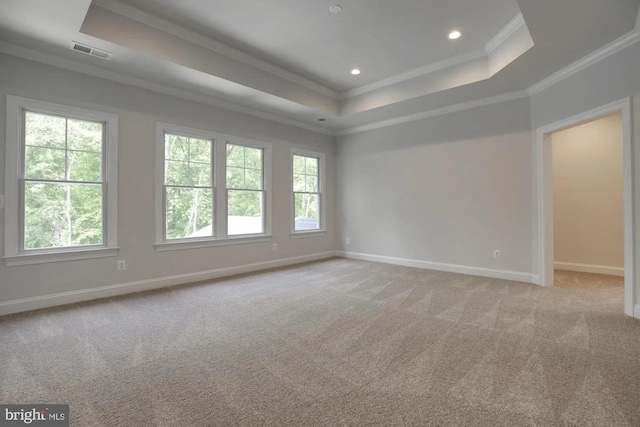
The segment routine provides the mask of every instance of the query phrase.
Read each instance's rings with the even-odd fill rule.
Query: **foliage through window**
[[[264,204],[263,149],[228,143],[226,147],[226,177],[227,199],[227,225],[228,235],[239,235],[264,233]]]
[[[268,167],[270,156],[270,144],[164,123],[157,123],[157,140],[156,165],[159,172],[156,177],[156,250],[162,251],[243,243],[269,238],[270,226],[265,198],[270,184],[270,175]]]
[[[213,220],[214,197],[212,160],[213,144],[212,140],[194,138],[169,133],[165,133],[164,150],[164,179],[165,221],[165,236],[167,240],[204,237],[210,237],[214,235]]]
[[[320,221],[320,205],[321,201],[320,182],[320,158],[295,154],[293,156],[293,183],[294,205],[294,231],[305,231],[318,230],[321,228]]]
[[[24,160],[22,167],[23,175],[22,197],[24,201],[22,222],[23,226],[23,250],[29,250],[100,245],[105,244],[104,221],[105,188],[106,182],[104,170],[105,123],[82,120],[23,110]]]

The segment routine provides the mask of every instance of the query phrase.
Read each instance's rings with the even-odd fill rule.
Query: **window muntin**
[[[298,154],[293,154],[293,174],[294,232],[305,231],[321,230],[321,208],[320,169],[320,157],[307,156]]]
[[[258,234],[265,233],[264,196],[264,149],[231,143],[226,144],[226,183],[227,205],[227,235],[232,236]]]
[[[267,198],[271,181],[270,168],[271,144],[263,142],[159,122],[156,126],[156,184],[155,188],[156,238],[156,251],[167,251],[242,244],[271,240],[270,204]],[[178,227],[166,226],[173,218],[177,218]],[[205,212],[201,203],[205,203],[210,207]],[[199,203],[194,210],[195,199]]]
[[[21,204],[20,215],[20,251],[34,251],[93,246],[104,246],[106,241],[105,226],[106,177],[104,173],[106,134],[106,123],[79,119],[23,109],[21,119],[23,140],[20,195]]]
[[[214,236],[214,196],[213,175],[214,169],[213,140],[192,137],[166,132],[164,132],[164,171],[163,175],[164,195],[164,228],[165,240],[192,239]]]

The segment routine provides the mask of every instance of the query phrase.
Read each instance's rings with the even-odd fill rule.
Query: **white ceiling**
[[[311,1],[289,0],[181,0],[123,0],[123,2],[204,34],[320,82],[337,91],[344,91],[367,85],[422,66],[481,48],[514,18],[520,11],[516,0],[422,0],[331,0]],[[465,33],[459,40],[451,41],[447,37],[451,30],[457,28]],[[343,7],[341,14],[329,14],[329,6],[337,2]],[[348,72],[355,67],[363,72],[355,78]]]
[[[640,0],[470,0],[426,1],[339,0],[304,2],[297,0],[181,0],[93,0],[64,0],[65,8],[49,0],[2,0],[0,7],[0,51],[54,65],[245,112],[324,132],[339,131],[435,109],[446,110],[449,106],[522,91],[586,55],[634,30]],[[111,60],[105,61],[69,50],[72,39],[114,53]],[[460,29],[464,37],[452,43],[446,35],[454,27]],[[338,1],[343,7],[341,15],[328,14],[328,6]],[[355,65],[364,71],[358,78],[347,74]]]

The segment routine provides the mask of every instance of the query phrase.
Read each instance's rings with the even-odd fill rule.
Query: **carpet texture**
[[[277,270],[0,318],[0,403],[70,403],[73,426],[627,426],[640,427],[640,322],[624,316],[622,278],[558,271],[556,288],[499,280],[341,259],[335,259]]]

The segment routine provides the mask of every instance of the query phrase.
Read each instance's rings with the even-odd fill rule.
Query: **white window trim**
[[[107,257],[113,257],[118,253],[117,230],[118,152],[118,116],[106,113],[48,102],[7,95],[6,132],[4,242],[4,259],[7,266],[14,266]],[[45,113],[105,123],[105,165],[104,169],[107,195],[105,201],[106,205],[104,222],[104,244],[81,247],[70,247],[23,251],[20,247],[20,220],[22,209],[19,199],[19,189],[21,176],[23,119],[22,113],[24,109]]]
[[[290,211],[291,215],[290,226],[290,238],[297,238],[318,237],[326,235],[326,205],[325,186],[326,154],[296,147],[292,147],[289,164],[290,166],[289,176],[290,182],[289,186],[290,196]],[[306,231],[305,230],[295,231],[295,193],[293,190],[293,161],[294,155],[309,157],[314,157],[319,159],[319,166],[318,171],[319,175],[318,186],[319,200],[320,208],[319,229]]]
[[[264,142],[166,123],[158,122],[156,126],[156,163],[155,186],[155,248],[157,252],[191,249],[266,242],[272,240],[271,227],[271,144]],[[195,138],[213,140],[213,187],[214,191],[213,236],[188,239],[165,239],[165,212],[163,191],[164,183],[164,167],[165,133],[172,133]],[[227,236],[226,166],[226,146],[227,142],[235,144],[264,149],[263,167],[264,181],[264,229],[265,233],[233,236]]]
[[[270,143],[242,138],[232,137],[228,137],[223,145],[224,147],[224,160],[223,164],[224,180],[219,182],[224,182],[224,192],[221,191],[224,202],[224,236],[228,239],[256,238],[262,236],[270,236],[271,234],[271,184],[271,149],[272,145]],[[226,143],[252,148],[263,149],[263,190],[264,194],[263,205],[263,226],[264,232],[260,233],[228,236],[227,218],[228,216],[228,203],[226,199]]]

